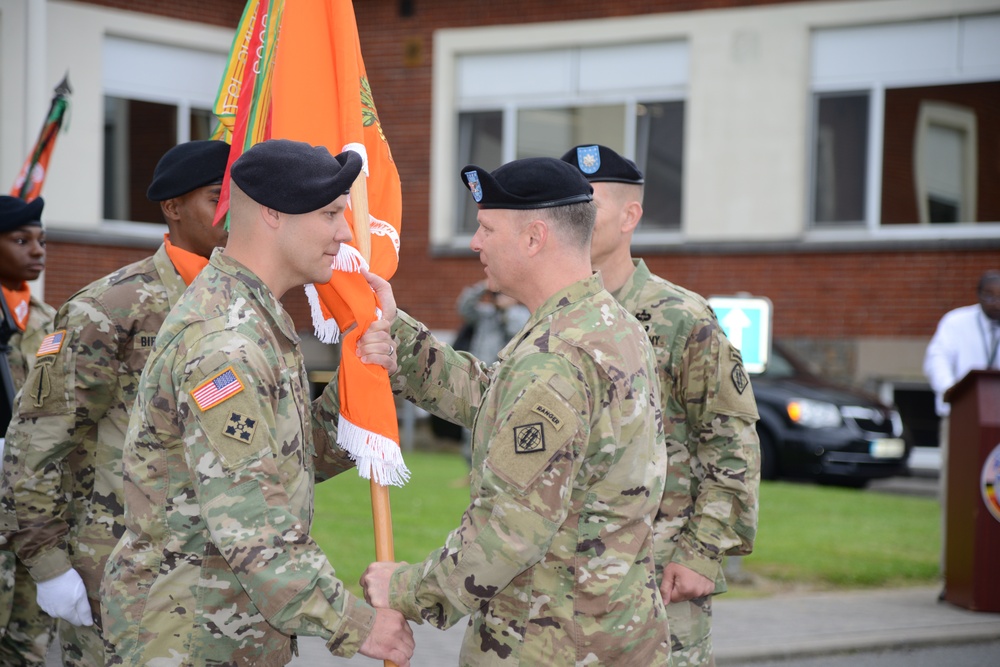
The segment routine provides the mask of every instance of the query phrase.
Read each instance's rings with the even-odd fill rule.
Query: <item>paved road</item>
[[[785,660],[758,662],[720,662],[720,667],[803,667],[988,667],[1000,664],[1000,640],[991,642],[957,643],[944,646],[922,647],[913,647],[866,652],[854,652],[811,658],[794,658]]]
[[[867,490],[873,492],[892,493],[933,498],[937,497],[939,485],[937,477],[921,475],[908,477],[894,477],[870,482]]]

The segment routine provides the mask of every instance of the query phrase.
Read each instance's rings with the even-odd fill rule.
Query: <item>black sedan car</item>
[[[775,342],[766,370],[751,377],[760,417],[757,427],[760,440],[763,479],[773,480],[782,477],[808,477],[822,482],[859,488],[865,486],[868,480],[906,474],[910,447],[903,436],[903,426],[898,412],[866,393],[833,384],[814,374],[788,351]]]

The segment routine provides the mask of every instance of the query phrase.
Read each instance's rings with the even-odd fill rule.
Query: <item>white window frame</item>
[[[917,118],[914,162],[916,191],[920,224],[930,225],[930,218],[927,197],[927,175],[924,171],[924,159],[929,129],[933,125],[960,130],[964,139],[962,149],[964,179],[959,208],[960,212],[974,211],[977,204],[977,182],[978,150],[977,120],[973,111],[949,105],[925,100],[921,104]]]
[[[212,109],[215,103],[220,78],[225,70],[228,54],[152,42],[140,39],[105,35],[102,44],[102,76],[103,96],[176,106],[177,110],[176,136],[178,144],[190,141],[190,116],[192,108]],[[143,236],[163,234],[165,226],[155,223],[104,219],[101,227]]]
[[[999,13],[900,23],[814,29],[811,42],[811,79],[810,96],[813,107],[809,161],[811,176],[807,184],[809,195],[806,199],[807,240],[856,240],[878,238],[1000,238],[1000,221],[964,222],[953,225],[881,225],[883,130],[886,89],[1000,81],[1000,50],[995,46],[1000,36],[1000,17]],[[817,226],[814,220],[816,110],[818,93],[865,92],[869,93],[869,113],[865,213],[863,226],[849,228]]]
[[[625,107],[623,147],[626,157],[634,158],[636,147],[635,105],[641,102],[688,101],[689,49],[688,35],[652,30],[639,19],[614,21],[590,21],[446,30],[436,32],[433,77],[430,239],[432,250],[446,253],[467,250],[471,236],[457,231],[455,204],[460,193],[457,118],[461,112],[501,111],[503,115],[502,161],[515,159],[517,111],[526,108],[557,108],[619,104]],[[558,51],[569,55],[569,66],[564,69],[573,80],[548,95],[535,90],[518,95],[508,89],[499,95],[462,95],[462,59],[515,57],[525,53],[542,51],[540,43],[549,51]],[[589,89],[579,75],[580,62],[604,49],[656,48],[664,46],[681,52],[680,59],[671,61],[665,80],[653,85],[612,85],[599,90]],[[647,232],[640,227],[634,239],[635,246],[663,245],[682,241],[683,219],[679,230]]]

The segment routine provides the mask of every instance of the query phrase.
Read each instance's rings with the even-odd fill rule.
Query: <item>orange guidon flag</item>
[[[293,0],[285,4],[281,19],[278,48],[271,83],[271,136],[325,146],[333,155],[347,149],[359,151],[365,162],[371,242],[370,270],[388,280],[397,269],[402,202],[398,173],[376,111],[362,58],[354,12],[351,0]],[[376,297],[359,270],[366,263],[359,250],[358,226],[353,217],[361,202],[351,202],[346,216],[354,229],[354,241],[341,247],[330,283],[307,286],[317,335],[323,342],[332,342],[354,325],[358,325],[345,335],[339,376],[341,413],[337,442],[356,460],[360,474],[383,485],[402,485],[410,476],[400,454],[397,419],[388,374],[381,366],[362,364],[353,351],[362,333],[381,315]]]

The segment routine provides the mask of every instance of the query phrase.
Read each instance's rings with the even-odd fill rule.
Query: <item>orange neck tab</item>
[[[21,331],[25,330],[29,318],[30,310],[30,288],[26,282],[22,282],[20,286],[13,290],[1,286],[4,297],[16,325]]]
[[[208,263],[208,259],[196,254],[173,245],[170,241],[168,235],[164,235],[164,239],[165,249],[169,258],[186,285],[190,285],[194,279]]]

